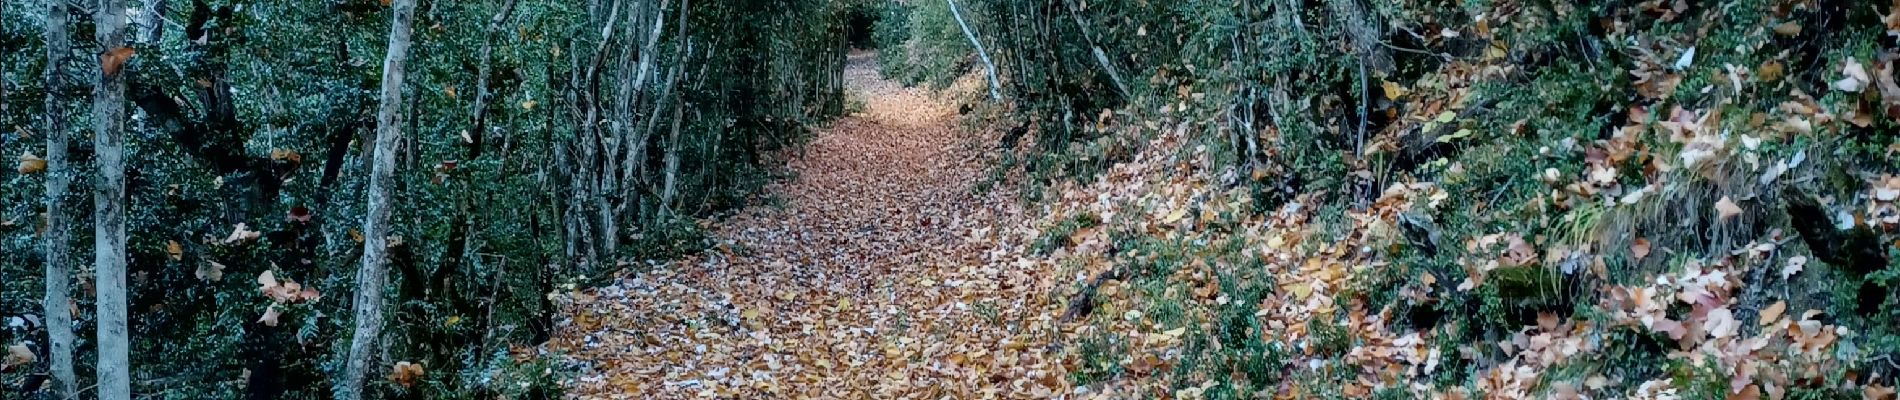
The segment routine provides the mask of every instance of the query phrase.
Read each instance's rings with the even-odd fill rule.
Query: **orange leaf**
[[[1649,241],[1645,238],[1636,238],[1631,246],[1632,256],[1637,260],[1642,260],[1650,253],[1651,249]]]
[[[129,47],[120,47],[109,51],[101,55],[101,65],[103,73],[108,76],[116,75],[120,72],[123,66],[131,57],[135,55],[136,51]]]
[[[1780,319],[1781,315],[1785,312],[1787,304],[1785,300],[1779,301],[1760,312],[1758,318],[1759,325],[1769,325]]]
[[[395,364],[388,378],[392,381],[405,387],[413,387],[417,380],[426,374],[422,364],[414,363],[404,361]]]

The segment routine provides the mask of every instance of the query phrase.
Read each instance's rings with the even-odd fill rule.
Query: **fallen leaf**
[[[1405,90],[1395,82],[1386,81],[1382,83],[1382,88],[1387,99],[1397,99],[1405,94]]]
[[[19,164],[17,170],[20,174],[24,175],[40,173],[45,171],[47,167],[47,161],[31,153],[26,153],[19,157]]]
[[[396,363],[393,367],[388,379],[393,382],[399,384],[405,387],[413,387],[418,380],[426,374],[422,364],[405,361]]]
[[[1872,79],[1862,64],[1852,57],[1847,59],[1842,68],[1843,78],[1834,82],[1832,87],[1841,91],[1857,93],[1862,91]]]
[[[1180,220],[1186,215],[1187,209],[1185,208],[1179,208],[1167,215],[1162,221],[1163,223],[1170,224]]]
[[[1640,261],[1650,254],[1651,249],[1649,241],[1645,238],[1636,238],[1631,245],[1632,256],[1636,259]]]
[[[9,369],[16,366],[32,363],[38,360],[30,348],[23,344],[15,344],[9,346],[4,362],[0,362],[0,370]]]
[[[1731,337],[1737,334],[1739,330],[1740,324],[1734,317],[1732,312],[1726,307],[1714,308],[1709,312],[1704,323],[1704,328],[1712,338],[1724,338]]]
[[[261,232],[249,230],[245,223],[238,223],[234,228],[233,232],[221,242],[227,245],[243,243],[261,236]]]
[[[1808,260],[1806,256],[1795,256],[1789,258],[1784,265],[1780,273],[1782,278],[1786,279],[1802,271]]]
[[[1872,383],[1863,387],[1862,394],[1864,400],[1892,400],[1896,398],[1896,391],[1893,387],[1885,386],[1876,383]]]
[[[1758,315],[1758,323],[1761,325],[1770,325],[1777,321],[1785,311],[1787,306],[1786,301],[1782,300],[1762,310]]]
[[[182,261],[183,252],[182,245],[175,240],[167,240],[166,251],[169,258],[174,261]]]
[[[199,266],[194,275],[201,280],[207,280],[215,282],[221,281],[223,274],[223,270],[227,267],[217,262],[208,261]]]
[[[267,308],[267,309],[257,322],[273,327],[278,326],[282,312],[277,303],[272,303]]]
[[[1719,220],[1724,221],[1728,220],[1742,213],[1744,211],[1726,195],[1715,204]]]
[[[1797,36],[1802,32],[1802,27],[1798,22],[1791,21],[1776,25],[1773,30],[1777,34],[1783,36]]]

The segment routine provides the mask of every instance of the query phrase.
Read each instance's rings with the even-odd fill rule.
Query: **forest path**
[[[957,128],[957,109],[922,92],[887,81],[876,73],[875,54],[855,53],[847,64],[847,87],[865,100],[865,110],[820,129],[803,154],[787,157],[796,177],[767,188],[780,204],[751,207],[712,226],[721,246],[713,251],[618,279],[614,285],[572,294],[562,333],[549,348],[567,353],[582,373],[568,382],[571,398],[925,398],[1044,397],[1060,389],[1063,378],[1047,346],[1056,307],[1044,298],[1058,279],[1017,263],[1024,247],[1003,239],[1019,236],[1023,211],[1012,195],[1001,190],[979,195],[972,187],[985,175],[985,151],[996,142],[997,134]]]

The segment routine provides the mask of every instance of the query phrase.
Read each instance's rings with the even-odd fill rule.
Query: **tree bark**
[[[1092,35],[1088,30],[1086,21],[1082,19],[1079,8],[1072,2],[1068,0],[1064,0],[1064,4],[1068,9],[1073,20],[1084,38],[1089,44],[1097,62],[1111,79],[1120,93],[1125,98],[1130,98],[1131,94],[1128,87],[1124,82],[1104,50],[1095,41]]]
[[[383,297],[389,258],[387,238],[390,231],[389,218],[393,200],[391,190],[397,146],[402,137],[400,114],[406,60],[410,43],[416,0],[395,0],[382,80],[377,132],[372,160],[372,170],[368,187],[367,213],[363,228],[365,250],[357,276],[358,285],[353,305],[355,324],[352,342],[346,360],[346,369],[336,393],[340,400],[362,399],[364,382],[371,368],[371,359],[382,331],[384,319]]]
[[[683,119],[683,101],[675,104],[671,131],[667,141],[668,148],[665,157],[665,170],[659,210],[662,217],[672,217],[673,211],[673,201],[677,193],[677,174],[680,163],[680,157],[681,147],[680,143],[681,123]]]
[[[47,228],[44,238],[45,277],[44,314],[48,333],[49,373],[51,380],[51,394],[54,398],[65,399],[77,396],[77,384],[73,356],[74,335],[70,288],[70,246],[72,223],[66,202],[75,173],[68,160],[70,133],[65,125],[65,112],[58,94],[64,92],[65,62],[71,46],[66,27],[69,17],[68,3],[63,0],[47,0],[47,22],[45,34],[47,65],[44,78],[46,92],[43,130],[48,138],[47,160],[48,166],[47,191],[45,200]]]
[[[992,100],[999,102],[1002,98],[999,91],[1000,84],[996,74],[996,69],[979,39],[963,18],[954,0],[945,0],[962,31],[973,46],[984,65],[986,74],[989,84],[989,93]]]
[[[97,391],[101,400],[127,400],[131,399],[126,270],[125,194],[124,111],[125,93],[124,64],[107,60],[117,55],[126,55],[119,49],[125,45],[126,9],[124,0],[100,0],[94,11],[95,37],[101,46],[101,69],[96,79],[93,109],[95,160],[99,178],[94,197],[95,221],[95,265],[96,271],[98,347]]]

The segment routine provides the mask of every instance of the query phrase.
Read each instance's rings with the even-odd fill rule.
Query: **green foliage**
[[[535,349],[555,334],[557,308],[548,298],[571,282],[592,282],[613,268],[705,249],[699,218],[751,203],[751,194],[779,175],[769,154],[803,143],[807,128],[845,112],[842,75],[848,2],[801,0],[667,2],[628,2],[616,13],[606,3],[524,1],[422,2],[417,13],[402,107],[403,138],[397,169],[390,289],[389,327],[373,371],[387,371],[398,361],[427,366],[413,386],[372,373],[371,398],[555,398],[562,369]],[[135,392],[163,398],[327,398],[342,367],[336,351],[348,347],[366,180],[390,12],[376,0],[307,3],[168,2],[160,37],[134,35],[128,129],[133,376]],[[21,154],[46,154],[38,116],[48,90],[59,95],[71,133],[76,193],[90,193],[89,85],[95,72],[88,16],[75,12],[66,88],[42,88],[44,6],[0,7],[0,151],[10,163],[0,175],[0,345],[44,341],[37,319],[42,267],[38,234],[46,174],[18,174],[10,162]],[[577,189],[574,178],[603,164],[582,164],[584,142],[645,143],[644,159],[616,152],[632,172],[615,192]],[[607,203],[619,228],[602,236],[621,245],[594,261],[573,258],[573,211]],[[274,325],[259,321],[274,302],[259,292],[255,279],[265,271],[323,294],[317,301],[274,306],[282,313]],[[621,94],[614,83],[633,80],[645,30],[629,26],[662,19],[646,84]],[[78,290],[79,376],[91,376],[92,294]],[[91,252],[90,201],[77,195],[61,203],[75,221],[74,259]],[[45,369],[37,363],[0,373],[6,385]],[[653,134],[592,137],[603,129],[641,130]],[[601,30],[610,14],[622,19],[606,44]],[[670,172],[678,193],[662,202],[661,187]],[[598,66],[599,85],[589,85],[584,72]],[[93,278],[84,269],[75,271],[80,289]],[[229,239],[240,226],[258,237]],[[672,172],[664,162],[669,153],[680,159]],[[585,116],[588,105],[599,105],[603,115]]]

